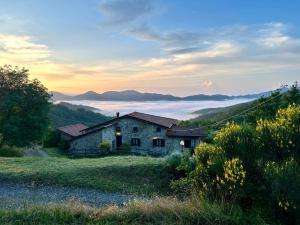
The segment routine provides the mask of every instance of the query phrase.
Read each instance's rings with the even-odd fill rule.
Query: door
[[[117,148],[121,147],[122,143],[122,137],[123,136],[120,135],[116,136],[116,146]]]

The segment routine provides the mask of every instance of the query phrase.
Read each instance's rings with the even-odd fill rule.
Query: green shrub
[[[125,143],[124,143],[120,146],[119,150],[126,152],[129,152],[131,150],[131,146],[129,144]]]
[[[5,157],[22,157],[23,155],[23,151],[19,148],[11,146],[3,146],[1,147],[0,148],[0,156]]]
[[[265,175],[268,186],[270,187],[269,192],[270,195],[268,203],[270,204],[270,208],[274,209],[277,216],[286,224],[299,224],[300,222],[300,166],[294,159],[290,159],[282,163],[272,162],[267,162],[265,170]]]
[[[166,162],[170,169],[174,171],[176,171],[177,168],[181,163],[182,154],[180,152],[176,152],[171,154],[166,157]]]
[[[58,144],[58,148],[62,150],[68,150],[70,146],[69,142],[65,140],[61,140]]]
[[[99,143],[99,149],[104,153],[108,153],[111,149],[111,144],[110,143],[106,141],[103,141]]]
[[[53,147],[57,147],[59,142],[60,142],[60,136],[56,131],[52,130],[48,132],[44,140],[43,145],[45,147],[49,148]]]

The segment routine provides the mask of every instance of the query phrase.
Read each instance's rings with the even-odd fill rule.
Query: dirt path
[[[4,209],[15,208],[19,208],[26,205],[28,206],[33,205],[43,205],[51,203],[63,203],[69,200],[73,199],[84,203],[85,204],[98,207],[109,204],[116,204],[121,205],[133,199],[133,196],[126,195],[120,194],[116,194],[101,192],[95,190],[83,188],[62,187],[56,186],[33,186],[26,184],[20,184],[5,182],[0,181],[0,208],[6,208]]]

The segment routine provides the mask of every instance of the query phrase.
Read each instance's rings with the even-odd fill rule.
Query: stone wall
[[[102,140],[102,131],[97,131],[97,132],[81,137],[70,142],[70,146],[69,151],[71,154],[95,154],[100,151],[99,150],[98,146],[99,144]]]

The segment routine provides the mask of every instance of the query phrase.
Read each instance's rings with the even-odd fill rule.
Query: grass
[[[14,158],[0,157],[0,181],[5,180],[17,182],[34,182],[37,184],[51,184],[67,186],[83,187],[94,188],[103,191],[120,193],[135,194],[148,196],[169,194],[169,186],[171,175],[168,171],[164,158],[157,158],[138,156],[110,156],[99,158],[84,158],[74,159],[63,157],[60,152],[54,151],[50,154],[60,156],[47,158],[31,157]],[[48,153],[52,150],[48,149]]]
[[[67,157],[66,153],[62,150],[58,148],[53,147],[51,148],[43,148],[43,152],[44,151],[51,157]]]
[[[241,209],[230,206],[225,207],[221,204],[210,204],[199,198],[192,198],[183,202],[177,200],[172,198],[157,198],[146,202],[132,202],[124,207],[108,206],[101,208],[91,208],[83,205],[77,202],[70,202],[64,205],[38,207],[15,210],[0,211],[0,224],[49,224],[78,224],[129,225],[138,225],[142,224],[147,225],[163,225],[167,224],[178,225],[190,225],[194,224],[209,225],[260,225],[267,224],[260,216],[258,212],[249,212],[245,213]]]

